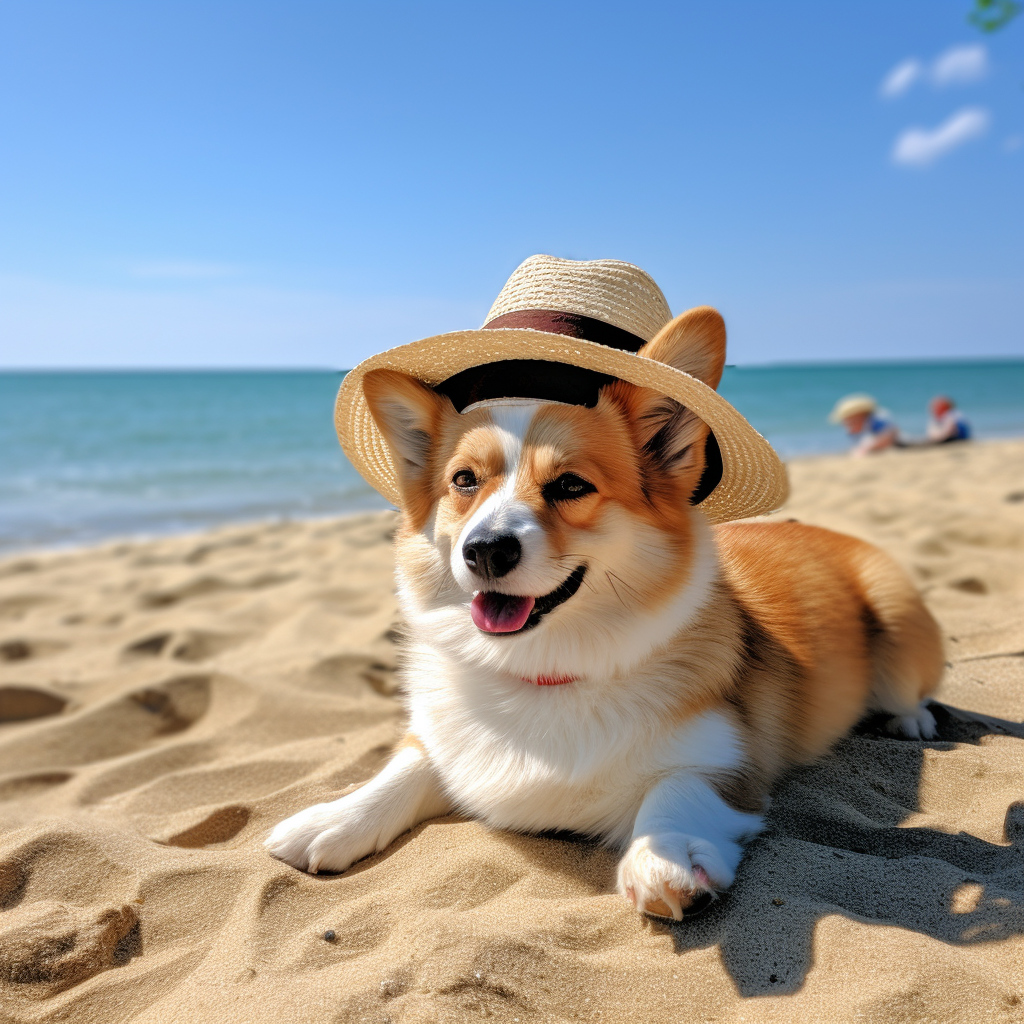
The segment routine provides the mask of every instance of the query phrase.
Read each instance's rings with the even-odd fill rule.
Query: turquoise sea
[[[387,505],[346,462],[335,439],[332,418],[333,398],[343,374],[329,371],[124,372],[0,372],[0,550],[83,543],[108,537],[186,531],[233,520],[326,516]],[[844,450],[848,443],[842,431],[825,420],[836,398],[852,391],[869,391],[893,413],[906,435],[923,434],[928,399],[938,392],[952,395],[983,438],[1024,435],[1024,360],[928,363],[728,367],[719,389],[785,457]]]

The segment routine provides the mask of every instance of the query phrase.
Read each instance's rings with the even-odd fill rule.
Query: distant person
[[[962,412],[956,408],[955,403],[949,397],[940,395],[933,398],[929,404],[930,417],[927,428],[927,440],[931,443],[943,443],[970,439],[971,431],[968,421]]]
[[[865,394],[854,394],[846,396],[838,401],[829,417],[830,422],[843,424],[849,434],[860,439],[851,451],[852,456],[858,457],[890,448],[900,443],[898,427],[888,411],[879,407],[874,398]]]

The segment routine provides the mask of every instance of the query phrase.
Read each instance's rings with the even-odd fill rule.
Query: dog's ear
[[[696,377],[716,390],[724,368],[726,349],[726,334],[724,321],[720,314],[711,307],[704,306],[692,309],[675,318],[663,327],[654,338],[639,350],[640,355],[657,360]]]
[[[439,435],[443,418],[455,412],[449,400],[412,377],[392,370],[381,369],[368,372],[363,379],[363,390],[372,415],[391,449],[401,488],[408,495],[409,489],[421,487],[427,480],[436,439]]]
[[[603,389],[603,394],[620,404],[633,424],[638,444],[656,468],[690,496],[696,488],[705,464],[705,444],[710,428],[685,406],[655,391],[618,381]],[[724,321],[718,312],[709,307],[697,307],[677,317],[669,323],[649,342],[640,349],[638,354],[667,364],[698,378],[714,388],[718,385],[724,368],[726,335]]]

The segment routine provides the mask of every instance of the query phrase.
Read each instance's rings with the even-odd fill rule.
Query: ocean
[[[387,506],[344,459],[333,432],[333,397],[344,374],[330,371],[232,371],[98,372],[4,372],[0,381],[0,551],[81,544],[111,537],[188,531],[236,520],[319,517]],[[719,389],[785,457],[843,451],[849,444],[841,429],[826,422],[835,399],[849,392],[868,391],[891,411],[907,436],[924,434],[927,400],[939,392],[951,395],[968,416],[979,439],[1024,435],[1024,359],[925,363],[727,367]]]

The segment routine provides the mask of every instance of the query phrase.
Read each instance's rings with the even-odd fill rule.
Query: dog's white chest
[[[561,742],[551,742],[550,737],[528,736],[514,732],[500,736],[477,723],[452,726],[435,721],[426,742],[445,789],[461,809],[495,827],[522,831],[567,830],[602,836],[616,844],[628,838],[635,816],[648,787],[648,779],[640,764],[618,757],[608,757],[587,737],[563,737]]]
[[[601,836],[614,844],[628,840],[639,806],[654,783],[668,767],[688,757],[678,738],[659,728],[657,709],[603,693],[583,682],[549,688],[461,667],[431,652],[423,651],[409,663],[410,730],[424,742],[446,792],[460,809],[496,827],[525,831],[563,829]]]

